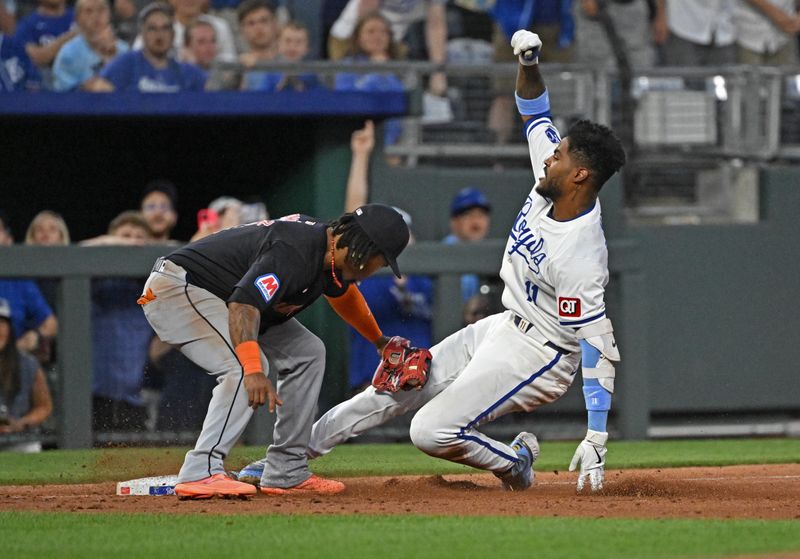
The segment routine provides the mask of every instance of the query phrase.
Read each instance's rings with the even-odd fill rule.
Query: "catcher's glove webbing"
[[[382,351],[381,355],[382,359],[375,372],[372,381],[373,386],[377,391],[396,392],[400,390],[420,389],[425,385],[432,358],[430,351],[425,348],[414,348],[410,346],[409,340],[396,336],[391,338]]]

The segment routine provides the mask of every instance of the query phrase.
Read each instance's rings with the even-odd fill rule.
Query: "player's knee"
[[[436,455],[438,448],[438,441],[435,433],[424,421],[418,421],[416,417],[411,422],[409,434],[412,442],[418,449],[430,455]]]
[[[326,352],[324,344],[320,338],[315,336],[309,340],[308,348],[308,353],[311,359],[316,361],[320,361],[324,363]]]
[[[423,452],[432,456],[440,457],[446,455],[454,444],[458,442],[456,435],[457,429],[449,429],[443,425],[442,421],[434,421],[432,415],[424,412],[424,407],[412,420],[410,427],[410,437],[414,445]]]
[[[307,336],[304,342],[302,352],[296,355],[295,358],[301,368],[307,370],[311,369],[321,374],[324,373],[326,352],[324,344],[317,336]]]

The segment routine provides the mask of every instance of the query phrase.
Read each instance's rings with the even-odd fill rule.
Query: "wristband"
[[[549,95],[547,89],[540,96],[534,99],[522,99],[515,91],[515,97],[518,110],[521,115],[526,116],[533,116],[548,113],[550,109]]]
[[[262,373],[262,369],[260,355],[260,347],[256,341],[245,341],[236,346],[235,351],[237,357],[243,369],[244,375],[248,375]]]

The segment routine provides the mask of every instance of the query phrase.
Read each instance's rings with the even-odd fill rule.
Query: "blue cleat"
[[[240,470],[236,475],[235,479],[241,482],[251,484],[257,487],[260,485],[261,480],[264,470],[264,463],[262,459],[249,464]]]
[[[529,488],[534,482],[535,476],[532,467],[539,454],[539,445],[536,436],[530,433],[522,432],[514,439],[510,445],[517,455],[518,461],[507,472],[500,474],[496,474],[500,479],[505,490],[512,491],[521,491]]]

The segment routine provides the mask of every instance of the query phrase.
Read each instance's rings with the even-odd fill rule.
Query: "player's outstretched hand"
[[[518,56],[520,64],[527,66],[537,64],[542,45],[542,41],[537,34],[526,30],[518,30],[513,35],[511,41],[511,45],[514,54]]]
[[[244,386],[248,396],[248,405],[254,409],[256,409],[261,405],[267,404],[270,412],[274,412],[277,405],[282,405],[282,401],[278,398],[276,390],[269,379],[262,373],[248,374],[244,378]]]
[[[587,476],[592,491],[598,491],[603,488],[605,459],[607,452],[606,444],[609,433],[588,430],[585,438],[579,445],[575,452],[569,467],[569,471],[574,471],[580,467],[576,488],[578,492],[582,492]]]

